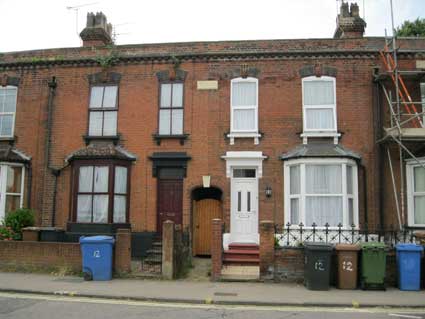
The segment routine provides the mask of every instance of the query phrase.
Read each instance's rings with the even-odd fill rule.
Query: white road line
[[[406,315],[394,313],[391,313],[387,315],[401,318],[421,319],[423,319],[423,317],[416,316],[410,315]]]

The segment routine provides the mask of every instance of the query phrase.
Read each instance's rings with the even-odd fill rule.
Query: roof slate
[[[337,145],[326,143],[318,143],[316,144],[307,144],[298,146],[291,150],[281,155],[281,160],[286,160],[299,158],[320,157],[327,157],[350,158],[356,160],[361,160],[361,156],[358,154],[346,148],[341,145]]]

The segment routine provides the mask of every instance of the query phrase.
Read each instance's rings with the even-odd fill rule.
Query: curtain
[[[342,194],[342,165],[305,165],[306,171],[306,194]]]
[[[347,194],[353,194],[353,171],[352,166],[347,165],[346,168],[346,172],[347,190]]]
[[[102,120],[103,112],[90,112],[89,119],[89,135],[92,136],[101,136],[102,134]]]
[[[251,131],[255,130],[255,110],[253,109],[236,109],[232,112],[234,112],[233,116],[234,124],[234,130],[242,130]]]
[[[417,196],[414,196],[414,219],[415,224],[425,224],[425,195],[421,196]]]
[[[93,222],[96,223],[107,223],[108,221],[108,214],[109,196],[107,195],[94,195],[93,198]]]
[[[78,195],[77,202],[77,222],[91,222],[91,216],[92,200],[92,196],[90,195]]]
[[[318,81],[303,81],[304,93],[304,105],[326,105],[335,104],[334,92],[334,88],[333,81],[318,80]]]
[[[126,221],[126,196],[116,195],[114,197],[114,205],[113,222],[116,223],[125,223]]]
[[[174,85],[173,83],[172,100],[172,107],[182,107],[183,105],[183,84],[181,83],[175,83]]]
[[[115,171],[115,186],[114,193],[122,194],[126,194],[127,190],[127,169],[126,167],[116,166]]]
[[[108,179],[109,167],[105,166],[101,166],[103,167],[95,167],[94,182],[94,191],[95,193],[108,192]]]
[[[7,171],[6,176],[7,174],[6,183],[6,192],[9,193],[21,193],[21,187],[22,171],[22,167],[8,166],[7,167]]]
[[[299,218],[299,199],[297,198],[292,198],[290,201],[290,215],[291,213],[290,220],[291,224],[296,225],[298,225],[300,221]]]
[[[324,226],[327,222],[331,226],[337,226],[338,224],[343,222],[343,217],[342,196],[329,196],[321,197],[315,196],[306,196],[306,226],[311,226],[314,222],[319,226]]]
[[[103,135],[106,136],[115,136],[117,132],[116,133],[117,127],[117,112],[115,111],[111,111],[113,112],[104,112],[104,122]]]
[[[161,97],[160,106],[163,107],[170,107],[171,105],[171,84],[162,84],[161,87]]]
[[[114,108],[116,107],[117,97],[117,90],[118,90],[117,86],[106,86],[104,90],[103,105],[104,108]]]
[[[92,192],[93,186],[92,181],[93,183],[93,166],[81,166],[79,170],[79,185],[78,192]]]
[[[102,103],[103,93],[104,87],[100,86],[95,86],[91,88],[90,107],[91,108],[100,108],[102,107]]]
[[[234,82],[232,85],[232,106],[252,106],[257,104],[256,91],[256,87],[257,83],[253,82]]]
[[[183,111],[182,109],[172,110],[172,134],[183,134]]]
[[[334,120],[333,109],[331,108],[310,109],[312,108],[305,110],[306,114],[306,128],[309,129],[335,129],[334,124]]]

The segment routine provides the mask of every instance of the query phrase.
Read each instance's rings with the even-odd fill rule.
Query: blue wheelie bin
[[[423,248],[422,246],[415,244],[396,244],[396,253],[398,273],[398,282],[400,290],[420,290],[421,259]]]
[[[87,237],[83,236],[79,239],[82,255],[82,266],[85,280],[90,280],[103,281],[112,279],[112,266],[114,238],[110,236],[93,236]]]

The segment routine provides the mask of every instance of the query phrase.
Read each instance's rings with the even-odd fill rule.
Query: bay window
[[[306,227],[310,227],[314,223],[319,227],[324,227],[327,222],[330,227],[335,227],[341,224],[345,227],[350,227],[353,223],[358,226],[358,204],[357,181],[357,167],[354,161],[346,159],[304,159],[302,160],[292,160],[285,162],[284,166],[285,178],[285,220],[293,225],[297,225],[303,223]]]
[[[89,123],[88,136],[117,136],[117,124],[118,102],[118,87],[114,85],[110,85],[108,86],[92,86],[91,88],[89,110]]]
[[[247,77],[249,78],[236,78],[231,81],[231,133],[258,133],[258,79]]]
[[[183,135],[183,124],[184,120],[183,113],[183,104],[184,88],[183,83],[177,82],[171,83],[160,83],[160,94],[159,127],[159,135]]]
[[[14,211],[22,207],[23,203],[24,179],[25,169],[23,165],[19,164],[9,164],[5,163],[0,165],[0,222],[4,219],[7,213]]]
[[[327,76],[318,77],[314,76],[310,76],[302,79],[303,116],[303,122],[304,132],[308,133],[335,132],[337,131],[336,110],[336,99],[335,78]]]
[[[14,131],[15,118],[17,97],[17,87],[11,86],[0,87],[0,137],[13,137]]]
[[[425,168],[420,164],[416,161],[412,160],[407,161],[406,174],[407,181],[408,209],[408,226],[414,226],[425,227]],[[419,159],[420,163],[425,164],[425,158],[421,158],[423,159]]]
[[[128,164],[114,161],[115,162],[100,161],[102,162],[85,162],[76,164],[74,172],[75,176],[74,183],[75,214],[75,221],[82,223],[127,223],[128,207],[129,169]]]

